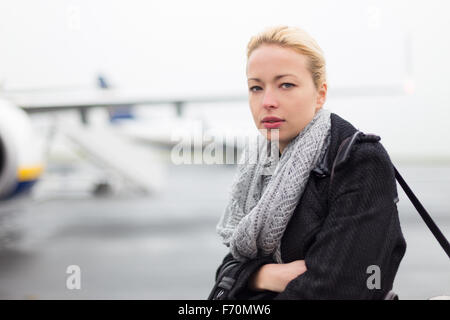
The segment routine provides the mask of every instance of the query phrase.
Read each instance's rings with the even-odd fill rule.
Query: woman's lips
[[[278,128],[285,122],[283,121],[269,122],[265,121],[267,122],[263,122],[264,127],[268,129],[271,129]]]

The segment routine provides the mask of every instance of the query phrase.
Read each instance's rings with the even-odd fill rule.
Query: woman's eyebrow
[[[274,81],[286,76],[291,76],[295,77],[295,75],[291,74],[284,74],[282,75],[278,75],[273,78]],[[259,82],[263,82],[258,78],[249,78],[248,81],[253,80]]]

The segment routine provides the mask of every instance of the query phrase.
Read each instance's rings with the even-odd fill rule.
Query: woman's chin
[[[276,142],[279,147],[283,144],[283,138],[275,135],[270,136],[272,135],[269,133],[267,134],[263,134],[263,135],[267,140],[272,142],[272,143]]]
[[[280,137],[281,133],[279,129],[275,129],[259,128],[260,133],[269,140],[276,139],[280,139]]]

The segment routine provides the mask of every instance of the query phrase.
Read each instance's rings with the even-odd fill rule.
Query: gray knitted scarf
[[[252,153],[250,144],[246,145],[242,153],[238,166],[237,174],[231,188],[231,196],[224,213],[220,219],[216,229],[224,244],[229,248],[234,258],[243,261],[260,257],[272,255],[277,263],[282,263],[280,248],[282,236],[304,190],[310,173],[324,154],[329,144],[331,122],[329,110],[321,108],[303,130],[293,139],[289,142],[279,159],[278,143],[272,143],[264,137],[258,145],[258,152],[263,151],[255,163],[248,163],[244,159]]]

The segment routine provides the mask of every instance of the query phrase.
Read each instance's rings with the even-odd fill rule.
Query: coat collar
[[[333,161],[337,154],[338,149],[343,140],[350,136],[354,134],[357,130],[353,125],[336,114],[331,112],[331,139],[329,149],[329,156],[327,160],[327,168],[331,168]]]
[[[330,172],[339,147],[342,141],[348,137],[354,134],[357,130],[353,125],[336,114],[332,112],[330,116],[331,120],[330,139],[330,144],[323,157],[319,162],[316,168],[313,169],[313,171],[317,176],[322,177],[330,175]]]

